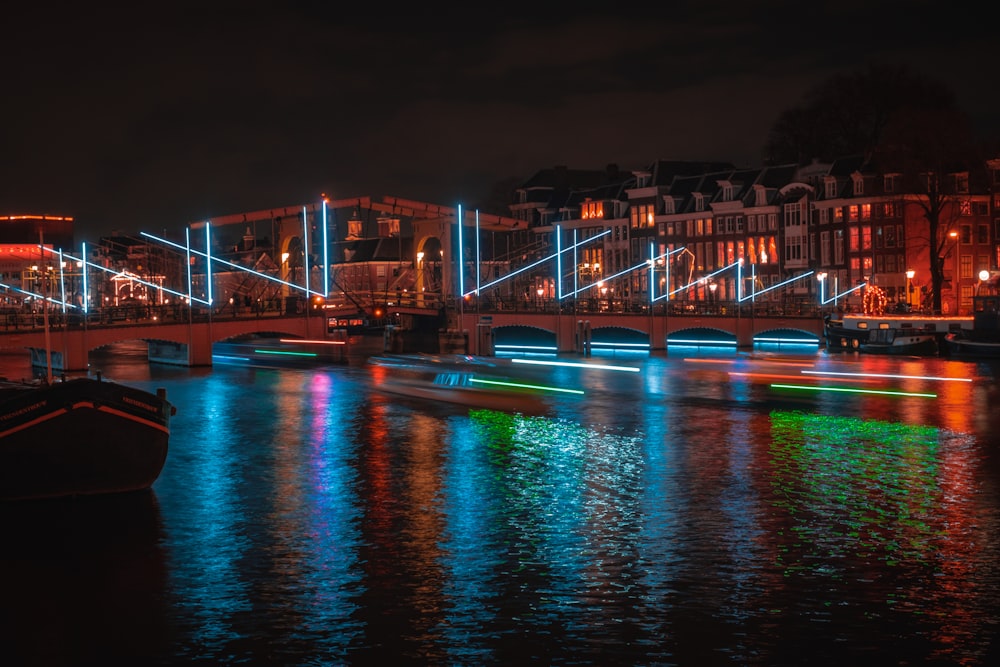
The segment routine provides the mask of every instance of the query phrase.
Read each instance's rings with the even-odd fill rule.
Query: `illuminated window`
[[[852,205],[848,207],[848,222],[857,222],[859,219],[859,209],[857,205]]]
[[[862,229],[862,249],[867,250],[872,249],[872,230],[870,226],[863,226]]]
[[[835,207],[833,210],[833,218],[835,223],[839,223],[843,222],[844,218],[843,213],[843,209],[840,207]]]
[[[856,252],[860,250],[859,235],[859,231],[856,227],[849,228],[849,251]]]
[[[872,212],[871,209],[871,204],[866,203],[861,205],[861,220],[870,220]]]

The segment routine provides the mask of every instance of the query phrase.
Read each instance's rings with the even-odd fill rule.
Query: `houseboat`
[[[947,334],[973,331],[974,320],[972,316],[934,316],[883,314],[878,315],[846,314],[836,318],[826,316],[824,326],[824,336],[827,350],[831,352],[838,351],[858,351],[911,354],[934,354],[940,349],[944,349],[944,341]]]

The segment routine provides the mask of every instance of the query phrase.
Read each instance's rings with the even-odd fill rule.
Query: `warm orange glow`
[[[73,221],[73,217],[63,216],[33,215],[11,215],[9,216],[0,216],[0,221],[31,220],[72,221]]]

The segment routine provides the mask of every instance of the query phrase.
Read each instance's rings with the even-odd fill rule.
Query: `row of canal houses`
[[[535,284],[527,288],[545,298],[600,295],[633,308],[668,296],[671,302],[747,300],[777,302],[827,303],[828,308],[860,309],[864,284],[881,287],[890,304],[906,304],[914,310],[931,306],[930,252],[941,252],[945,260],[941,310],[946,313],[970,312],[982,270],[996,273],[1000,259],[1000,160],[989,164],[987,183],[976,183],[967,172],[946,174],[941,185],[949,194],[940,227],[948,237],[932,244],[919,194],[904,191],[900,174],[878,172],[859,156],[830,162],[742,169],[729,164],[659,160],[647,169],[626,171],[612,165],[602,171],[582,171],[559,167],[542,170],[517,189],[510,215],[525,224],[514,246],[540,249],[537,254],[573,247],[573,261],[564,261],[561,281],[543,271],[534,273]]]

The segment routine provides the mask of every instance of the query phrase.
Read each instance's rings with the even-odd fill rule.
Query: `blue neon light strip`
[[[556,272],[557,286],[557,300],[561,300],[563,298],[562,289],[562,281],[563,283],[561,260],[561,228],[558,224],[555,226],[556,240],[556,256],[557,268]]]
[[[664,266],[665,276],[665,292],[660,296],[652,300],[654,303],[659,300],[665,299],[669,299],[671,293],[667,291],[669,288],[669,267],[670,265],[668,259],[672,254],[678,253],[686,249],[686,245],[676,249],[662,254],[654,258],[654,261],[659,261],[661,258],[665,260]]]
[[[864,287],[865,287],[865,283],[862,283],[849,290],[834,295],[833,297],[825,299],[821,301],[822,305],[825,305],[831,302],[837,301],[837,300],[850,294]]]
[[[651,346],[647,343],[640,343],[608,342],[594,341],[590,343],[592,347],[613,348],[642,348],[647,349]]]
[[[213,359],[232,360],[238,361],[249,362],[251,358],[247,357],[240,357],[228,355],[212,354]]]
[[[206,280],[207,302],[210,306],[213,300],[212,295],[211,261],[210,250],[211,246],[210,227],[210,223],[206,222],[205,226],[206,232]]]
[[[818,345],[820,341],[816,340],[795,338],[783,338],[761,337],[754,337],[754,342],[780,343],[808,345]]]
[[[190,229],[190,228],[185,228],[186,250],[187,282],[188,293],[187,295],[189,307],[192,303],[193,299],[191,264]]]
[[[532,263],[480,287],[480,290],[485,289],[504,281],[522,272],[544,263],[557,255],[553,254]],[[606,230],[579,243],[575,243],[572,249],[574,249],[579,245],[587,244],[604,236],[611,233],[611,230]],[[462,293],[463,297],[473,293],[471,292],[467,293]],[[561,250],[566,253],[570,248]]]
[[[667,343],[670,345],[683,345],[706,346],[736,346],[738,342],[734,341],[714,340],[688,339],[674,339],[668,338]]]
[[[82,265],[83,298],[83,312],[86,313],[89,311],[89,298],[88,279],[87,266],[85,262]],[[81,248],[81,253],[83,257],[86,257],[86,242],[83,242]]]
[[[529,350],[541,350],[554,352],[558,349],[553,346],[540,346],[524,345],[502,344],[498,344],[494,346],[497,349],[506,349]]]
[[[279,279],[227,261],[216,257],[215,261],[231,267],[286,286],[305,291],[302,286]],[[172,242],[152,235],[145,232],[140,232],[140,234],[160,242],[179,249],[184,250],[184,246]],[[204,253],[187,247],[188,252],[204,256]],[[306,294],[318,295],[323,296],[318,292],[310,291]]]
[[[704,283],[707,279],[738,266],[740,262],[735,262],[715,271],[699,278],[699,279],[691,283],[682,286],[668,293],[667,296],[671,296],[677,293],[700,283]]]
[[[62,304],[59,300],[29,291],[18,288],[4,283],[0,283],[0,288],[7,289],[19,293],[31,296],[56,305],[67,305],[72,308],[77,308],[77,306],[70,304]]]
[[[60,285],[60,290],[62,302],[62,311],[65,316],[67,303],[66,302],[64,268],[64,263],[62,251],[60,248],[59,255]]]
[[[329,246],[328,238],[327,205],[326,198],[322,203],[323,239],[324,287],[324,299],[329,295],[329,258],[328,254]]]
[[[457,207],[458,237],[458,267],[459,275],[458,279],[459,293],[462,297],[468,296],[464,291],[464,272],[463,239],[463,230],[462,207],[460,203]]]
[[[309,287],[309,277],[310,272],[309,263],[309,257],[310,253],[308,233],[308,218],[307,207],[303,205],[303,234],[304,256],[304,262],[305,274],[304,279],[305,287],[305,291],[307,295],[311,294]]]
[[[816,272],[811,270],[805,273],[786,280],[766,288],[759,291],[754,290],[750,295],[743,297],[738,300],[741,302],[748,299],[752,299],[756,297],[756,295],[765,293],[783,286],[792,282],[798,281],[811,275]],[[755,280],[752,280],[752,285],[755,285]]]

